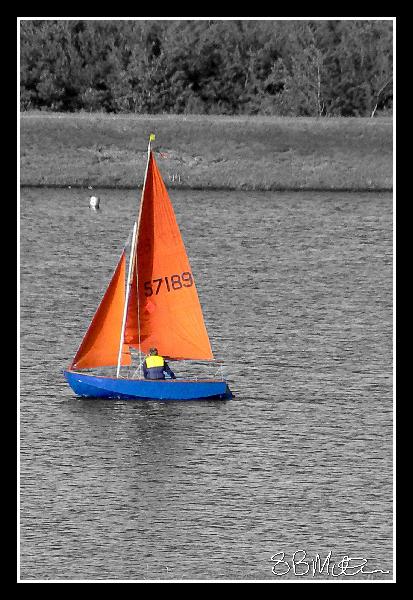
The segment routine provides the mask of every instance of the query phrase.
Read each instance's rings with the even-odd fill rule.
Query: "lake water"
[[[236,399],[225,402],[177,402],[101,401],[76,398],[61,374],[74,355],[109,280],[138,210],[139,192],[100,190],[101,211],[90,211],[88,189],[22,189],[20,207],[20,579],[28,580],[215,580],[392,579],[393,526],[392,251],[393,206],[390,194],[300,193],[170,192],[190,259],[215,356],[225,361],[226,374]],[[340,563],[345,555],[353,559],[347,574],[334,577],[331,565]],[[310,563],[318,554],[322,562],[330,555],[330,568],[313,576]],[[175,374],[185,376],[185,365],[174,363]],[[357,576],[363,558],[369,561]]]

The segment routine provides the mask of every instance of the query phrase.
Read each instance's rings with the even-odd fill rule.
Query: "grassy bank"
[[[21,113],[20,125],[21,185],[43,185],[113,187],[141,187],[146,161],[147,140],[151,131],[157,135],[154,147],[160,168],[168,187],[240,189],[252,190],[301,189],[343,189],[366,190],[392,188],[392,118],[367,119],[361,118],[306,118],[139,115]]]

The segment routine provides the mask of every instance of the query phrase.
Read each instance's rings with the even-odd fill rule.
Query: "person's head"
[[[157,355],[158,353],[158,351],[156,347],[153,347],[149,349],[149,355]]]

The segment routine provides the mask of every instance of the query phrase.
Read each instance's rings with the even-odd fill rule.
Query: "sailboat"
[[[193,274],[171,202],[151,147],[155,137],[152,133],[149,138],[147,161],[139,211],[130,236],[123,249],[108,286],[77,351],[70,365],[63,374],[75,394],[82,397],[115,399],[172,400],[231,399],[233,395],[224,377],[206,379],[190,378],[147,380],[142,375],[142,357],[154,346],[167,361],[214,361]],[[136,351],[139,357],[139,366],[132,376],[124,377],[121,368],[131,366]],[[94,374],[90,371],[103,367],[116,367],[116,376]]]

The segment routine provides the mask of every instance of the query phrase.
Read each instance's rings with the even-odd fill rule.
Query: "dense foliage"
[[[41,109],[59,111],[91,111],[161,113],[371,116],[378,110],[390,110],[392,106],[393,21],[278,21],[272,20],[250,21],[221,20],[165,21],[85,21],[22,20],[20,44],[21,74],[21,110]]]

